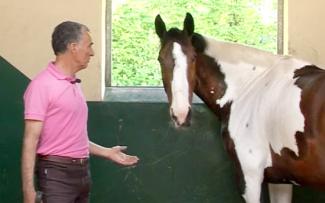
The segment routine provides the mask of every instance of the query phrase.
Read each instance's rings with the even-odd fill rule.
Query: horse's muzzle
[[[173,109],[170,110],[172,120],[173,120],[175,125],[177,126],[175,127],[189,127],[191,124],[191,107],[189,107],[187,112],[186,116],[180,116],[181,115],[176,116],[173,111]],[[183,118],[185,117],[185,119]]]

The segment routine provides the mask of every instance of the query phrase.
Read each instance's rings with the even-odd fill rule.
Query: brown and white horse
[[[224,142],[228,151],[233,158],[245,184],[244,199],[249,203],[260,203],[261,183],[264,181],[277,184],[269,184],[271,202],[291,202],[292,184],[307,185],[325,190],[325,71],[305,61],[290,57],[274,55],[270,53],[253,48],[232,43],[222,42],[194,33],[194,21],[191,15],[187,12],[183,29],[172,28],[167,31],[165,24],[159,14],[155,20],[155,26],[156,32],[160,39],[161,47],[158,60],[160,62],[164,87],[167,94],[170,107],[170,114],[176,126],[189,125],[192,99],[193,92],[199,96],[220,119],[222,123]]]

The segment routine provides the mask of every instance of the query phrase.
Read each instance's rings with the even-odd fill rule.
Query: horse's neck
[[[204,102],[216,115],[220,117],[220,108],[218,104],[217,106],[216,100],[223,96],[226,89],[226,85],[224,81],[224,75],[220,71],[219,66],[214,59],[203,54],[198,54],[197,58],[196,75],[196,82],[194,91],[196,95],[198,95]]]
[[[246,91],[248,91],[250,86],[262,78],[263,74],[265,74],[271,69],[273,65],[279,61],[280,57],[271,53],[245,46],[237,44],[217,41],[210,38],[206,38],[207,43],[207,47],[204,53],[208,56],[214,58],[216,63],[220,64],[220,71],[225,75],[224,82],[226,83],[227,89],[225,93],[222,97],[218,99],[217,103],[222,107],[227,103],[234,100]]]

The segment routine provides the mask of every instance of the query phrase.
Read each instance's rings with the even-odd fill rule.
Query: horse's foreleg
[[[246,202],[247,203],[260,203],[261,188],[263,177],[263,173],[258,171],[256,171],[256,173],[248,175],[246,174],[244,174],[245,184],[245,192],[243,196]]]
[[[236,147],[236,151],[240,164],[244,178],[245,184],[245,191],[243,195],[244,199],[245,199],[246,203],[260,203],[262,183],[264,179],[264,172],[265,168],[269,165],[268,162],[268,157],[267,146],[263,147],[262,143],[251,143],[244,139],[239,139],[234,141]],[[243,137],[247,139],[244,135]]]
[[[270,183],[268,184],[270,201],[272,203],[291,203],[292,199],[292,185],[290,184],[272,184]]]
[[[264,171],[267,166],[267,156],[268,154],[263,151],[263,147],[251,145],[243,140],[238,140],[236,144],[237,148],[236,147],[236,152],[238,157],[244,178],[245,186],[245,190],[243,196],[246,202],[247,203],[260,203],[262,183],[264,179]]]

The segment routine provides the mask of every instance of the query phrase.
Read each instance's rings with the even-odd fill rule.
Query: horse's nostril
[[[187,127],[191,125],[191,117],[192,111],[191,113],[191,109],[189,106],[189,110],[185,121],[184,126],[188,126]]]
[[[172,108],[171,107],[170,112],[171,118],[174,120],[178,119],[177,118],[174,113]]]
[[[177,121],[177,117],[173,114],[171,116],[173,120]]]
[[[173,112],[171,108],[171,117],[174,122],[179,126],[180,124],[177,118]]]

